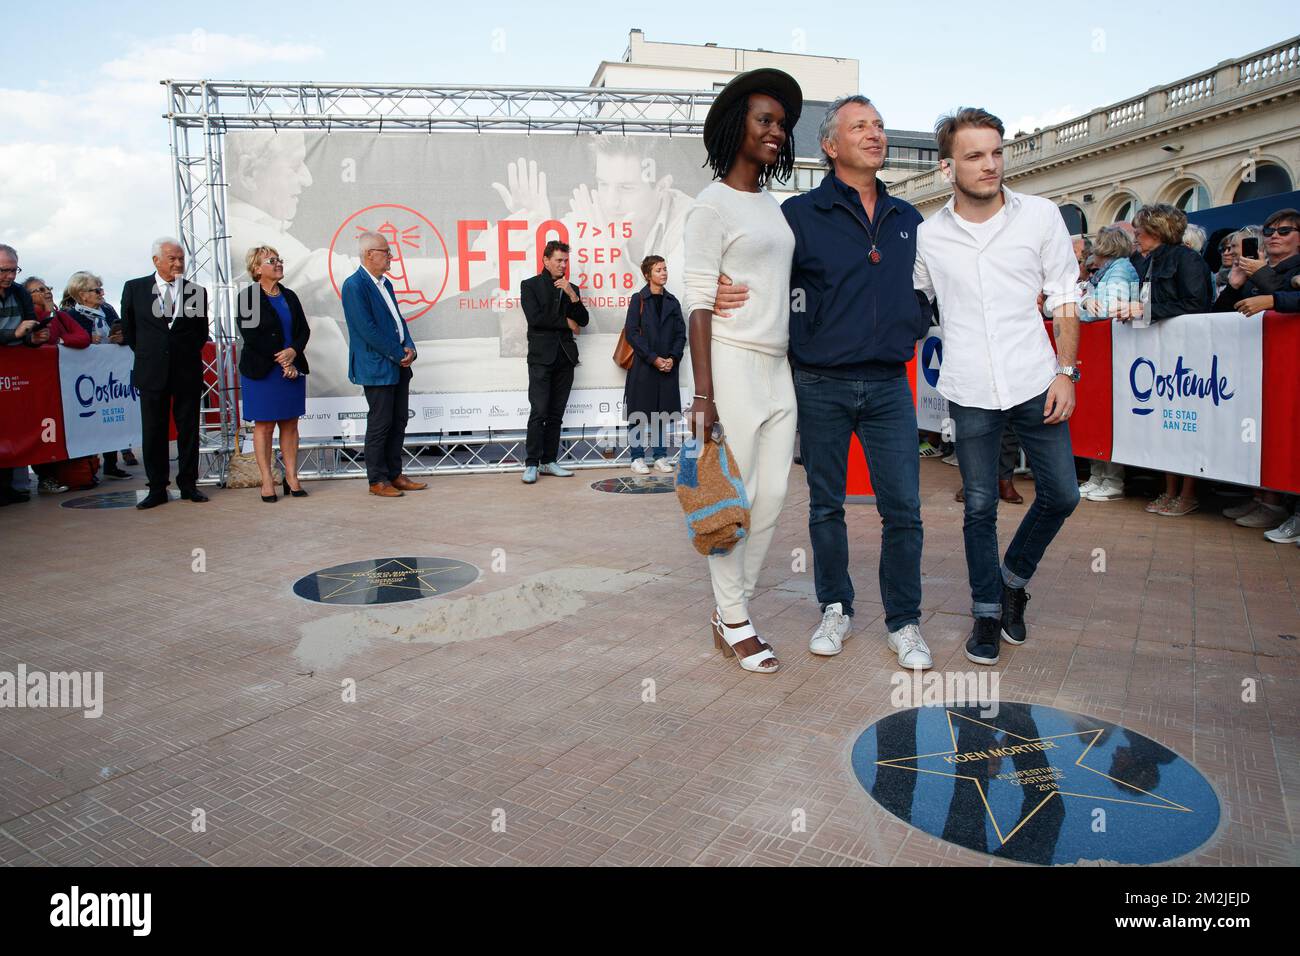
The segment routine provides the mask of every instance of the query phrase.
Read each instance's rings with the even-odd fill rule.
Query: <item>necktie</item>
[[[174,315],[174,299],[172,295],[171,285],[169,284],[163,288],[163,303],[165,319],[169,329],[173,321]]]

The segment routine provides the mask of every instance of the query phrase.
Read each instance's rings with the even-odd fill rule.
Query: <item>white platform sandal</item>
[[[763,641],[763,649],[746,657],[738,657],[733,646],[752,638],[760,638],[750,622],[740,627],[727,627],[721,620],[719,612],[716,608],[711,621],[711,626],[715,647],[723,652],[724,657],[737,656],[737,661],[744,670],[755,673],[770,674],[779,671],[779,661],[772,668],[762,666],[764,662],[777,659],[770,645]]]

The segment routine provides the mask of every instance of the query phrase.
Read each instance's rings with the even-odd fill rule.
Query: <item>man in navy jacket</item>
[[[810,652],[826,656],[838,654],[851,631],[854,591],[848,568],[848,541],[843,509],[851,435],[857,434],[865,451],[883,529],[879,579],[890,645],[903,667],[931,667],[931,655],[920,634],[922,524],[920,519],[918,427],[905,367],[930,324],[930,307],[913,290],[912,276],[920,214],[908,203],[891,196],[877,176],[885,161],[887,138],[881,116],[867,98],[856,94],[830,104],[818,134],[829,171],[818,188],[788,200],[781,206],[796,239],[791,278],[790,354],[799,414],[800,452],[809,487],[809,528],[814,557],[815,588],[824,617],[810,640]],[[733,301],[720,293],[719,307]]]
[[[361,266],[342,286],[343,309],[349,333],[349,380],[363,386],[368,406],[365,453],[369,492],[380,497],[401,497],[405,491],[423,490],[427,485],[402,475],[402,451],[408,414],[411,367],[417,356],[413,341],[399,308],[391,283],[385,276],[393,257],[386,238],[378,232],[364,232],[359,238]]]

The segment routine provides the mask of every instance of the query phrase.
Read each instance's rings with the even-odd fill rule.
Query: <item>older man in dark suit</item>
[[[574,474],[556,463],[563,418],[578,361],[578,351],[574,334],[589,323],[589,316],[578,291],[567,279],[569,246],[553,239],[544,247],[544,271],[521,282],[521,304],[528,325],[528,355],[530,416],[527,425],[525,483],[535,483],[539,472],[561,478]]]
[[[163,237],[152,244],[155,273],[131,280],[124,284],[120,311],[124,344],[134,349],[134,383],[140,391],[143,457],[150,494],[136,506],[142,510],[166,503],[169,480],[168,416],[175,421],[178,463],[176,479],[183,499],[202,503],[209,499],[198,489],[199,429],[203,374],[202,350],[209,339],[208,308],[205,288],[184,279],[185,253],[178,240]]]

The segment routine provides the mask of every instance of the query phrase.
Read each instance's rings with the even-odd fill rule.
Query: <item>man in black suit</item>
[[[530,416],[527,429],[525,483],[535,483],[539,473],[560,477],[572,476],[573,472],[559,466],[556,461],[563,418],[578,361],[578,352],[574,333],[589,323],[589,316],[578,292],[566,278],[570,250],[567,244],[552,239],[544,248],[544,271],[521,282],[521,304],[527,323]]]
[[[169,480],[168,429],[169,411],[176,424],[178,457],[177,482],[182,498],[198,503],[209,500],[197,487],[199,448],[199,424],[203,377],[202,350],[209,337],[206,291],[199,285],[183,280],[185,253],[177,240],[164,237],[153,244],[154,274],[130,280],[124,286],[120,313],[124,342],[134,350],[133,382],[140,391],[143,457],[150,494],[136,506],[142,510],[166,503]]]

